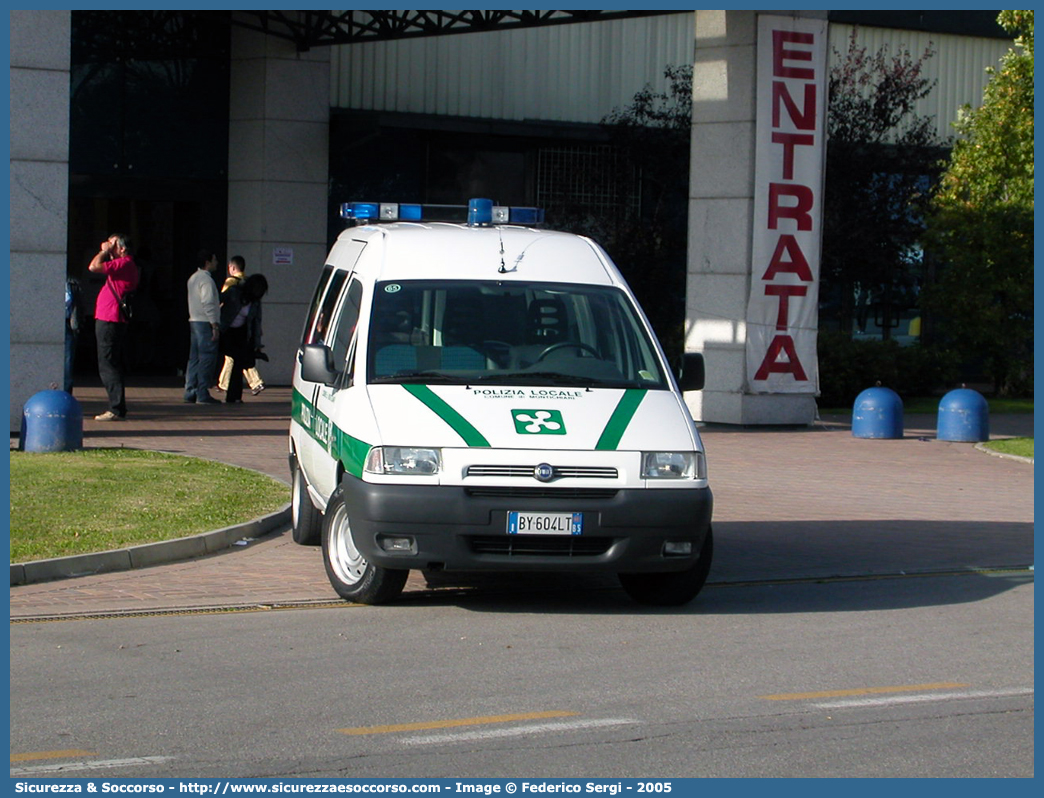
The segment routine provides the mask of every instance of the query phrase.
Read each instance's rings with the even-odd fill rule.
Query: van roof
[[[450,279],[474,280],[541,281],[612,285],[624,283],[618,271],[601,248],[588,238],[563,232],[512,226],[475,227],[463,224],[398,222],[349,228],[340,234],[338,244],[346,244],[352,240],[366,242],[367,246],[355,267],[359,274],[373,280]]]

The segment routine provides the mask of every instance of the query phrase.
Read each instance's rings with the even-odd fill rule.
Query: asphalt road
[[[11,775],[90,777],[666,777],[1028,777],[1033,775],[1033,573],[1014,572],[850,579],[711,586],[688,608],[670,612],[639,609],[618,590],[489,591],[420,597],[394,605],[102,618],[11,625]]]

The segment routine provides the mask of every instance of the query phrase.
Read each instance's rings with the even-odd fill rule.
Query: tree
[[[915,304],[921,260],[919,243],[923,232],[923,208],[929,186],[938,171],[936,164],[940,156],[933,118],[916,114],[915,103],[929,94],[935,83],[923,75],[924,63],[935,53],[930,47],[917,59],[904,49],[891,56],[887,44],[871,55],[860,45],[854,28],[845,55],[835,51],[837,63],[830,71],[827,119],[828,138],[821,271],[821,297],[826,306],[820,326],[829,327],[832,320],[845,335],[864,327],[872,313],[887,339],[901,311]]]
[[[941,315],[940,329],[965,358],[981,366],[1000,394],[1008,395],[1032,391],[1034,124],[1034,11],[1002,11],[997,20],[1009,33],[1017,34],[1014,45],[991,75],[980,109],[965,107],[955,127],[959,135],[932,204],[929,240],[942,263],[936,283],[927,294],[925,301]]]
[[[665,67],[666,91],[658,92],[647,86],[635,94],[630,104],[609,113],[600,121],[616,165],[612,170],[589,170],[576,177],[587,182],[575,195],[607,197],[616,194],[615,204],[610,208],[604,203],[596,207],[574,200],[563,206],[547,205],[557,227],[590,236],[604,246],[636,294],[669,358],[673,361],[683,350],[687,264],[689,158],[691,146],[692,65]]]

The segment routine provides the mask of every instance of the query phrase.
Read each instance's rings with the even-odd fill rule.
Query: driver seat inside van
[[[567,339],[567,315],[564,303],[557,296],[531,300],[527,309],[526,344],[515,348],[513,354],[516,368],[526,368],[536,363],[541,353],[549,346]]]

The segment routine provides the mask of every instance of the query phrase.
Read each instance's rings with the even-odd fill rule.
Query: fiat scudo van
[[[320,545],[330,584],[343,599],[379,604],[400,595],[410,570],[456,572],[596,572],[616,574],[624,590],[637,602],[676,606],[694,599],[706,580],[712,559],[712,499],[704,447],[680,391],[703,388],[701,355],[688,354],[678,375],[673,374],[647,320],[622,276],[602,248],[588,238],[544,229],[539,209],[497,207],[487,200],[473,200],[465,208],[352,202],[341,213],[352,222],[332,247],[315,289],[295,362],[289,450],[294,541]],[[460,222],[431,221],[455,213]]]

